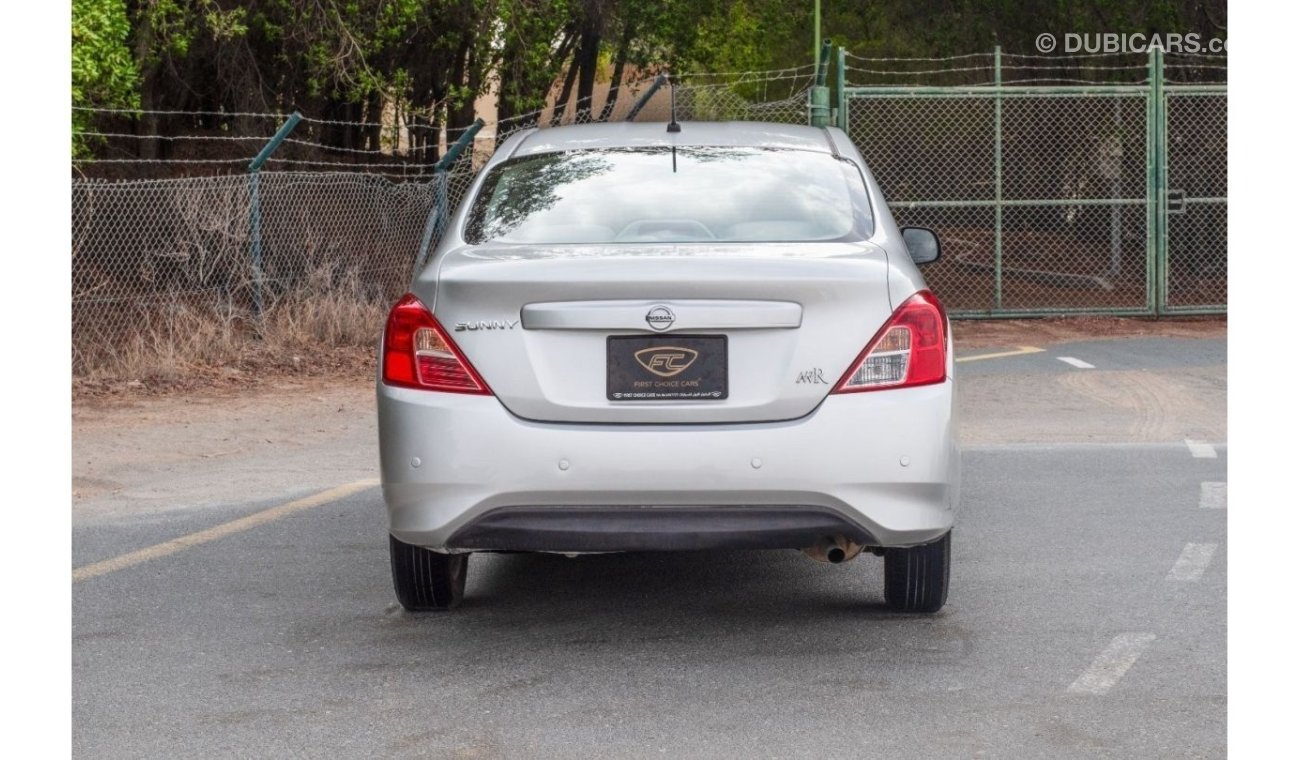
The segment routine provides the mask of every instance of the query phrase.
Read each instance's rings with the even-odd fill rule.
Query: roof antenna
[[[677,133],[681,132],[681,127],[676,118],[675,77],[669,77],[670,88],[671,118],[670,122],[667,126],[667,133]]]

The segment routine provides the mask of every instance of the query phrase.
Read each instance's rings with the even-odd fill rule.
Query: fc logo
[[[641,366],[652,373],[665,378],[676,376],[691,366],[698,356],[698,351],[682,347],[663,346],[643,349],[635,352],[635,358]]]

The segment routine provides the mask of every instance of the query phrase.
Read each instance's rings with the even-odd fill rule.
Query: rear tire
[[[413,612],[454,609],[463,600],[469,554],[442,554],[403,542],[390,535],[390,556],[394,587],[398,600],[407,611]]]
[[[937,612],[945,605],[948,591],[951,543],[951,531],[937,541],[925,545],[902,549],[885,549],[885,599],[887,606],[896,611],[927,613]]]

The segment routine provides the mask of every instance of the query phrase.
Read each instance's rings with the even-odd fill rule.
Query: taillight
[[[491,395],[488,387],[434,317],[417,297],[408,293],[393,307],[386,324],[383,342],[383,382],[390,385],[429,390],[470,394]]]
[[[923,290],[913,295],[899,307],[858,356],[832,392],[845,393],[935,384],[945,381],[947,366],[947,323],[943,307],[931,292]]]

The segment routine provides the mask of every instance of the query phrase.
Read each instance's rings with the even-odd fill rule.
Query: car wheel
[[[402,542],[390,535],[390,551],[392,574],[396,595],[403,608],[411,612],[454,609],[463,600],[469,554],[443,554]]]
[[[886,604],[896,611],[931,613],[936,612],[944,606],[947,597],[949,578],[951,536],[950,532],[937,541],[922,546],[886,549],[884,557],[885,593]]]

